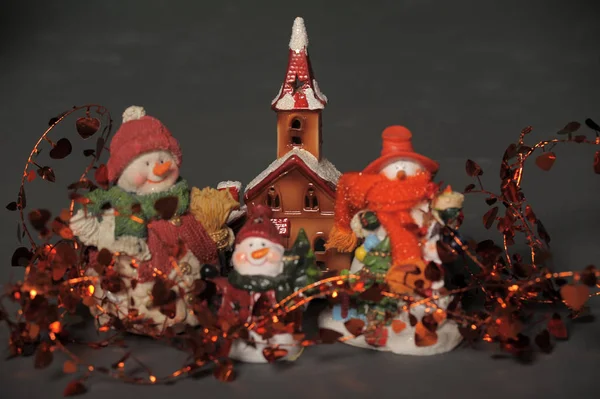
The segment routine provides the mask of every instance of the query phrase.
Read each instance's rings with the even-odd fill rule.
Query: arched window
[[[304,201],[304,206],[305,210],[308,210],[315,211],[319,209],[319,204],[315,189],[311,186],[310,185],[305,194]]]
[[[325,239],[321,236],[317,236],[319,237],[316,237],[313,243],[313,251],[316,253],[322,253],[326,252],[325,245],[326,243]]]
[[[276,210],[281,208],[281,202],[279,194],[273,185],[268,189],[266,201],[266,205],[272,209]]]
[[[302,125],[302,121],[298,118],[293,118],[290,124],[290,129],[292,130],[296,130],[301,131],[303,126]]]
[[[290,120],[289,130],[290,144],[293,146],[303,146],[303,141],[302,135],[304,128],[303,119],[299,117],[295,117]]]

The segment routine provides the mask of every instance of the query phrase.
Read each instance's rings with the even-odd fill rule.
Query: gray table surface
[[[25,158],[51,117],[75,105],[100,102],[111,110],[118,125],[122,110],[131,104],[142,105],[171,129],[184,147],[183,175],[199,188],[226,180],[249,181],[275,158],[275,116],[269,106],[284,77],[291,24],[296,16],[304,16],[310,39],[310,52],[317,79],[330,102],[324,113],[324,153],[342,171],[359,170],[379,154],[381,129],[390,124],[402,124],[413,130],[415,148],[442,163],[438,178],[460,189],[470,182],[464,172],[465,159],[473,158],[484,168],[484,185],[497,189],[498,161],[507,145],[515,140],[522,127],[533,124],[532,140],[550,137],[567,122],[591,117],[600,122],[599,7],[596,1],[432,1],[428,0],[251,2],[225,0],[215,1],[3,2],[0,9],[1,181],[5,203],[15,200]],[[229,385],[210,378],[185,380],[173,386],[140,387],[94,378],[87,398],[170,397],[373,397],[558,398],[563,397],[586,398],[595,396],[600,358],[599,323],[573,326],[572,339],[528,366],[490,358],[490,353],[463,347],[440,357],[402,357],[356,349],[339,344],[310,349],[292,366],[240,366],[238,379]],[[598,260],[598,201],[600,182],[591,170],[594,148],[571,146],[557,148],[558,159],[551,172],[543,173],[530,164],[523,188],[552,237],[552,247],[558,269],[579,269]],[[69,377],[62,375],[60,361],[45,371],[34,371],[31,358],[0,362],[0,398],[60,397]],[[91,146],[77,141],[70,127],[59,132],[74,139],[75,153],[65,161],[54,161],[57,183],[34,182],[28,190],[29,208],[42,207],[57,211],[66,205],[65,185],[75,179],[83,166],[81,150]],[[8,261],[16,245],[14,213],[0,212],[3,266],[0,270],[0,283],[22,277],[22,270],[11,268]],[[177,365],[178,353],[147,340],[134,338],[131,343],[159,371]],[[482,199],[469,197],[464,232],[478,239],[499,238],[480,225],[486,207]],[[115,352],[85,354],[98,363],[114,360]],[[1,328],[0,343],[6,342],[6,329]]]

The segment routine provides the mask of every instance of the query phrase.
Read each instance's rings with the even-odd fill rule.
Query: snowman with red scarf
[[[91,247],[89,265],[86,274],[94,278],[93,301],[87,302],[92,313],[98,317],[100,325],[114,325],[113,315],[123,321],[138,320],[141,324],[127,326],[130,332],[145,334],[161,333],[165,328],[178,323],[194,325],[198,323],[187,301],[195,280],[200,278],[202,264],[218,264],[218,254],[216,245],[204,228],[189,211],[190,203],[190,189],[186,181],[179,174],[182,158],[181,147],[164,124],[157,119],[147,115],[143,107],[131,106],[123,113],[123,123],[111,141],[109,158],[106,168],[111,187],[107,189],[98,188],[86,195],[87,204],[69,220],[72,231],[84,245]],[[107,262],[107,256],[98,256],[106,249],[114,256],[112,262]],[[154,290],[158,279],[161,284],[160,290]]]
[[[218,314],[220,318],[228,320],[235,319],[242,323],[255,321],[282,299],[294,292],[296,277],[293,270],[286,270],[284,261],[286,254],[279,232],[271,220],[271,210],[262,204],[251,208],[249,219],[237,234],[232,258],[233,270],[230,271],[226,280],[222,278],[214,280],[217,284],[222,295],[222,301]],[[269,361],[265,355],[265,349],[278,347],[288,352],[278,360],[295,360],[303,350],[293,337],[293,331],[277,332],[266,339],[255,331],[250,329],[249,333],[251,342],[239,339],[232,342],[229,354],[229,358],[252,363],[265,363]]]

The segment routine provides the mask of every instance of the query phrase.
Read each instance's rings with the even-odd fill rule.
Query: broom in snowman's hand
[[[204,228],[216,244],[219,254],[219,258],[222,271],[228,268],[225,252],[232,248],[235,239],[233,231],[228,227],[226,223],[232,211],[240,206],[239,202],[235,200],[230,192],[226,190],[218,190],[213,188],[207,187],[201,190],[195,187],[191,189],[190,204],[190,211],[197,221],[201,223]]]

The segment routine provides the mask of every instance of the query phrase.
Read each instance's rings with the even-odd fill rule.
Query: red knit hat
[[[116,181],[129,163],[142,154],[150,152],[163,150],[172,153],[176,160],[177,166],[180,166],[182,158],[181,150],[178,143],[165,126],[158,120],[152,117],[146,115],[144,108],[136,106],[131,106],[124,111],[123,116],[123,123],[112,139],[109,150],[110,152],[110,157],[107,164],[108,177],[110,181]]]
[[[248,220],[240,230],[236,236],[236,244],[241,243],[244,239],[252,237],[258,237],[266,239],[280,245],[283,245],[281,237],[277,228],[271,221],[272,213],[271,209],[261,204],[254,206],[250,211]]]
[[[380,157],[367,166],[363,171],[365,173],[378,173],[391,161],[398,158],[407,158],[412,159],[420,163],[432,174],[436,173],[439,167],[438,163],[414,151],[411,140],[412,136],[411,132],[406,128],[402,126],[390,126],[385,129],[382,134],[383,146]]]

